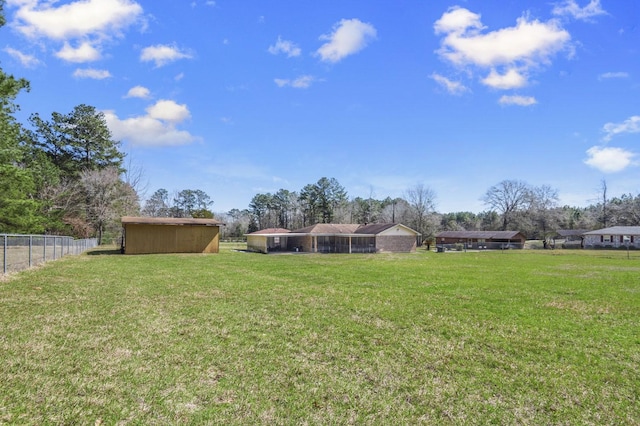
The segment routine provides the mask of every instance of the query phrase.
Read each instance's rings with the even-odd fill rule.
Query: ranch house
[[[640,248],[640,226],[615,226],[611,227],[587,232],[584,233],[584,248],[632,248],[636,249]]]
[[[123,233],[121,251],[126,254],[177,253],[219,253],[219,229],[224,223],[211,219],[139,217],[122,217]]]
[[[468,249],[520,249],[524,248],[526,238],[521,232],[515,231],[445,231],[438,233],[435,237],[435,242],[437,247],[442,248],[451,248],[452,246],[461,245]]]
[[[298,252],[329,253],[368,253],[391,252],[412,252],[416,250],[417,238],[420,234],[412,229],[401,224],[387,223],[383,224],[318,224],[292,231],[284,229],[267,229],[247,234],[247,250],[265,253],[281,251]]]

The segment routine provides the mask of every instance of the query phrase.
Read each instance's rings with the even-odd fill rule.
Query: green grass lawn
[[[87,255],[66,258],[0,281],[0,424],[488,424],[640,424],[640,253],[597,251],[530,251],[356,255],[263,255],[233,251],[226,245],[218,255],[162,255],[124,256],[108,250],[96,250]]]

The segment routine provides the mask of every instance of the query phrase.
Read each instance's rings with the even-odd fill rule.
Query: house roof
[[[467,239],[471,238],[492,239],[511,239],[517,236],[520,236],[524,238],[524,236],[521,232],[517,231],[444,231],[437,234],[435,238],[454,238]]]
[[[584,235],[640,235],[640,226],[616,226],[592,231],[584,232]]]
[[[273,234],[282,234],[291,233],[291,231],[287,229],[283,228],[267,228],[247,234],[248,235],[254,235]]]
[[[381,223],[379,224],[369,224],[361,225],[354,233],[361,234],[378,234],[397,225],[393,223]]]
[[[308,234],[353,234],[362,225],[356,224],[333,224],[320,223],[292,231],[293,233]]]
[[[122,225],[129,224],[165,225],[172,225],[177,226],[181,225],[200,226],[218,226],[225,225],[224,223],[214,219],[188,218],[178,218],[156,217],[136,217],[126,216],[121,218]]]
[[[356,231],[356,234],[373,234],[377,235],[395,227],[402,228],[405,230],[415,234],[417,236],[421,234],[413,229],[406,226],[402,224],[396,223],[378,223],[376,224],[368,224],[360,226]]]
[[[556,232],[558,236],[563,237],[576,236],[580,236],[589,230],[583,229],[571,229],[569,230],[557,230]]]
[[[403,228],[411,231],[419,235],[417,232],[401,224],[392,223],[374,224],[363,225],[359,224],[326,224],[321,223],[291,231],[280,228],[269,228],[251,233],[245,235],[293,236],[310,235],[349,235],[353,236],[376,235],[381,233],[395,226],[399,226]]]

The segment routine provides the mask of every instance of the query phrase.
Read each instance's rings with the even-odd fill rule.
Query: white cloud
[[[518,19],[515,26],[484,33],[485,28],[482,24],[480,15],[459,7],[453,7],[443,14],[441,18],[434,23],[435,34],[442,34],[441,46],[437,53],[446,61],[463,68],[469,66],[491,71],[482,81],[485,85],[500,89],[508,89],[527,85],[527,76],[531,70],[549,63],[552,56],[569,47],[570,34],[559,26],[558,22],[554,20],[543,22],[529,19],[526,15]]]
[[[104,111],[106,122],[115,139],[127,141],[136,146],[174,146],[188,144],[200,139],[192,135],[188,131],[176,129],[177,125],[191,117],[186,105],[181,105],[169,100],[161,100],[146,109],[147,115],[121,119],[112,111]]]
[[[451,95],[460,95],[468,91],[469,89],[461,83],[456,81],[453,81],[443,76],[436,73],[433,73],[430,77],[448,91]]]
[[[485,28],[481,22],[480,15],[473,13],[467,9],[456,6],[449,9],[439,20],[434,23],[434,29],[436,34],[445,33],[443,34],[454,33],[462,36],[465,32],[471,32],[475,33]]]
[[[523,87],[527,84],[527,77],[515,69],[510,69],[504,74],[499,74],[496,70],[492,69],[489,75],[481,81],[482,83],[493,88],[505,90]]]
[[[140,60],[143,62],[154,62],[156,67],[161,67],[169,63],[182,59],[187,59],[192,58],[191,54],[182,51],[175,46],[165,45],[156,45],[144,48],[141,53]]]
[[[83,42],[76,48],[71,47],[69,43],[65,42],[63,48],[55,54],[57,55],[55,56],[68,62],[79,63],[89,62],[98,60],[101,56],[100,50],[98,50],[88,42]]]
[[[322,61],[335,63],[350,55],[354,54],[365,48],[371,40],[375,39],[377,35],[376,29],[370,24],[364,23],[357,19],[344,19],[335,25],[331,34],[321,36],[319,40],[327,40],[328,42],[322,45],[316,52]]]
[[[311,86],[312,83],[316,81],[316,78],[310,75],[305,75],[297,78],[293,80],[285,79],[274,79],[274,82],[280,87],[287,87],[287,86],[295,88],[301,88],[305,89]]]
[[[126,95],[125,94],[125,98],[137,98],[146,99],[150,98],[150,93],[149,89],[143,86],[138,85],[130,89]]]
[[[15,15],[16,20],[12,25],[19,31],[29,37],[43,37],[58,40],[63,40],[92,36],[102,39],[117,35],[125,28],[140,20],[143,10],[139,4],[130,0],[82,0],[54,7],[57,2],[53,1],[40,2],[36,1],[26,1],[12,2],[20,7]]]
[[[640,116],[633,116],[621,123],[606,123],[603,127],[603,129],[606,134],[602,140],[609,141],[615,136],[620,134],[631,133],[640,133]]]
[[[614,79],[622,79],[627,78],[629,77],[629,73],[625,72],[605,72],[607,73],[600,74],[598,77],[599,80]]]
[[[84,69],[76,69],[72,75],[76,78],[86,78],[100,80],[112,77],[112,76],[108,70],[101,70],[89,68]]]
[[[525,96],[515,95],[509,96],[505,95],[499,99],[499,103],[503,105],[509,105],[528,106],[535,105],[538,101],[533,97],[529,96]]]
[[[178,104],[171,100],[160,100],[146,109],[148,116],[154,119],[165,121],[176,124],[189,119],[191,116],[186,104]]]
[[[3,50],[12,57],[18,60],[24,67],[29,68],[34,68],[40,65],[41,63],[35,56],[22,53],[18,50],[8,47]]]
[[[620,148],[610,147],[600,147],[594,146],[587,150],[588,158],[584,163],[605,173],[612,173],[621,171],[632,165],[638,164],[633,161],[637,154]]]
[[[62,48],[56,53],[57,57],[63,60],[76,63],[92,61],[101,58],[102,45],[106,42],[122,36],[124,30],[135,24],[139,24],[141,28],[145,28],[146,24],[141,6],[133,0],[82,0],[72,1],[56,7],[59,1],[17,0],[10,0],[7,6],[18,8],[10,25],[17,31],[35,42],[40,43],[44,40],[63,43]],[[70,42],[79,46],[72,49]]]
[[[569,16],[579,20],[588,20],[595,16],[607,14],[607,12],[601,8],[600,0],[590,0],[586,6],[580,7],[575,0],[565,0],[564,2],[555,5],[552,11],[553,14],[559,16]]]
[[[269,53],[276,55],[280,53],[283,53],[287,55],[287,57],[298,57],[301,53],[301,49],[297,45],[290,41],[282,40],[280,36],[278,36],[278,39],[274,45],[269,47],[268,50]]]

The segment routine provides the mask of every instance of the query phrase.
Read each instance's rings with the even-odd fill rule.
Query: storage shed
[[[219,253],[219,229],[224,223],[211,219],[176,218],[138,217],[122,217],[121,221],[123,226],[122,253],[129,254],[172,253]]]

